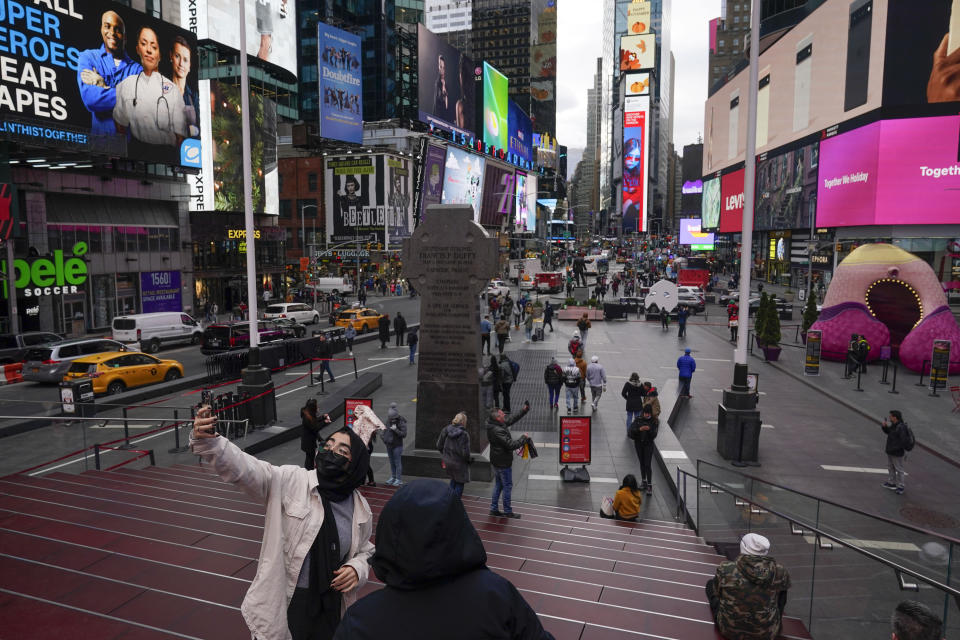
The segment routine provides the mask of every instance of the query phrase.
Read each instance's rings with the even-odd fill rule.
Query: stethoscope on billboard
[[[161,92],[157,99],[155,110],[155,124],[158,130],[165,130],[170,127],[172,121],[168,102],[166,98]],[[162,127],[159,122],[159,108],[161,100],[163,102],[166,110],[167,123]],[[134,93],[133,106],[136,107],[138,103],[138,90],[140,78],[143,74],[142,70],[137,76],[135,83],[135,89]]]

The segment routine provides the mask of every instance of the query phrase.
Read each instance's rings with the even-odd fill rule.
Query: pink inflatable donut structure
[[[878,243],[859,247],[840,263],[827,292],[819,318],[811,328],[822,331],[822,356],[833,361],[845,359],[851,334],[862,334],[871,346],[868,360],[874,360],[880,356],[881,347],[892,346],[903,366],[919,372],[925,360],[930,360],[934,339],[952,340],[950,374],[960,374],[960,329],[949,308],[943,289],[932,268],[920,258],[893,245]]]

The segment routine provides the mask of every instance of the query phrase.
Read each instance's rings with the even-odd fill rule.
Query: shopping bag
[[[532,440],[528,440],[526,444],[528,455],[530,459],[538,458],[538,452]]]
[[[601,515],[608,517],[614,517],[613,499],[608,496],[603,496],[601,500],[601,507],[600,509]]]

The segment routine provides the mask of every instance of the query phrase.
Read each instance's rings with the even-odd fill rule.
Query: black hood
[[[461,501],[445,483],[434,480],[417,480],[399,489],[384,507],[379,517],[376,532],[376,551],[369,562],[379,580],[392,587],[407,590],[422,588],[485,566],[486,554],[479,536],[468,518]]]

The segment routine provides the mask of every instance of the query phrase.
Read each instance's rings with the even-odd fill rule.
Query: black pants
[[[389,334],[385,337],[381,335],[380,338],[381,343],[381,347],[379,348],[383,349],[387,348],[387,344],[389,341]]]
[[[498,351],[501,355],[503,353],[506,340],[508,334],[497,334],[497,345]]]
[[[484,344],[486,347],[486,353],[490,356],[490,347],[491,339],[489,333],[482,333],[481,336],[481,354],[484,350]]]
[[[720,596],[717,590],[715,578],[711,578],[705,585],[705,590],[715,624],[716,622],[720,604]],[[777,600],[777,607],[780,615],[781,621],[787,600],[787,591],[778,591]]]
[[[550,327],[550,331],[553,332],[554,330],[552,323],[552,318],[550,319],[544,319],[544,327],[548,326]]]
[[[678,324],[678,337],[685,337],[686,327],[686,322],[682,322]]]
[[[503,403],[501,407],[505,413],[510,413],[511,409],[510,390],[513,383],[501,383],[501,390],[503,398]]]
[[[372,466],[368,466],[367,475],[367,480],[368,484],[374,484],[374,477],[372,469]],[[372,457],[373,451],[373,441],[372,438],[368,446],[368,451]]]
[[[404,344],[404,333],[397,330],[396,335],[396,346],[403,346]]]
[[[653,442],[648,442],[641,444],[640,440],[635,440],[634,445],[641,469],[641,481],[652,485],[652,459],[655,446]]]

